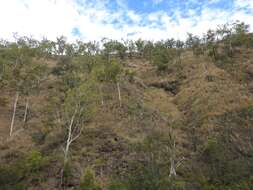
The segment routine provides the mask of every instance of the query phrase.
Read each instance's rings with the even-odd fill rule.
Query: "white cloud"
[[[165,0],[153,0],[153,3],[156,5],[163,2]]]
[[[114,10],[109,10],[106,5],[111,2],[108,0],[103,0],[89,1],[83,0],[81,4],[73,0],[45,0],[41,1],[33,0],[10,0],[6,1],[0,1],[0,23],[1,25],[0,38],[4,38],[11,39],[14,32],[18,32],[19,35],[31,35],[38,39],[44,36],[52,40],[61,35],[67,36],[69,40],[74,41],[77,37],[72,32],[73,28],[78,28],[81,33],[84,40],[98,40],[104,37],[116,39],[127,38],[131,38],[135,39],[140,38],[154,40],[165,39],[171,37],[185,39],[187,32],[190,32],[199,35],[205,32],[210,28],[214,28],[218,25],[234,20],[241,20],[253,26],[253,0],[235,0],[234,8],[229,11],[218,9],[211,9],[207,7],[203,8],[200,14],[193,9],[189,9],[188,17],[183,17],[181,11],[175,11],[173,17],[164,11],[160,11],[149,13],[138,14],[133,10],[129,9],[123,0],[117,0],[118,8]],[[252,10],[246,13],[245,8]],[[158,3],[160,0],[153,0]],[[131,19],[131,23],[127,22]],[[130,37],[128,34],[132,34]]]

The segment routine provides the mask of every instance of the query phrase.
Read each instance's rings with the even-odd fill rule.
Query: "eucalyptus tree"
[[[100,43],[97,41],[91,41],[85,44],[87,53],[90,55],[95,55],[100,53]]]
[[[79,40],[76,41],[76,45],[77,51],[76,49],[77,55],[83,55],[87,53],[87,44]]]
[[[30,65],[31,61],[31,57],[28,52],[29,50],[23,40],[22,40],[17,39],[17,43],[12,43],[8,46],[5,63],[6,67],[6,79],[8,83],[8,87],[12,89],[16,93],[14,101],[12,118],[11,120],[10,131],[9,135],[12,136],[13,132],[14,125],[15,119],[18,100],[24,89],[24,84],[26,80],[27,76],[27,69],[28,69],[27,65]]]
[[[167,48],[174,48],[176,46],[176,42],[175,39],[171,38],[172,39],[167,39],[164,43]]]
[[[217,35],[219,39],[224,45],[224,49],[227,55],[231,57],[233,54],[232,37],[232,28],[228,25],[230,24],[223,24],[225,25],[218,26],[217,30],[216,31]]]
[[[28,113],[29,107],[29,100],[31,95],[36,95],[39,93],[41,84],[46,80],[47,80],[48,74],[48,69],[46,65],[40,62],[40,63],[35,64],[33,63],[29,65],[26,65],[25,74],[23,79],[22,90],[22,96],[24,96],[26,100],[25,105],[25,110],[23,120],[25,123],[27,120]]]
[[[193,52],[194,55],[199,56],[201,54],[203,54],[203,47],[202,49],[203,44],[201,43],[201,39],[197,36],[190,33],[187,34],[188,36],[185,43],[187,48],[191,48]]]
[[[51,41],[45,38],[44,38],[40,41],[38,49],[40,57],[46,59],[51,57],[54,53],[54,42]]]
[[[207,34],[206,35],[206,47],[208,56],[212,57],[215,60],[219,59],[218,58],[218,53],[217,49],[218,47],[216,39],[217,39],[216,32],[212,30],[208,30]]]
[[[8,82],[8,87],[12,89],[16,93],[13,107],[13,111],[10,128],[10,134],[9,132],[10,137],[12,136],[13,132],[14,125],[16,113],[17,105],[19,99],[20,93],[21,95],[24,89],[24,84],[26,80],[27,76],[27,69],[30,68],[26,66],[29,64],[30,66],[31,61],[31,57],[28,55],[27,50],[29,50],[25,47],[22,47],[20,41],[17,43],[12,43],[8,50],[11,56],[7,58],[5,63],[6,65],[6,69],[8,70],[6,74],[6,78]]]
[[[96,103],[96,97],[97,91],[96,84],[92,81],[88,79],[80,85],[67,91],[63,104],[60,109],[61,109],[62,114],[66,117],[63,118],[63,127],[65,127],[67,133],[66,134],[64,149],[64,164],[68,163],[70,145],[80,136],[82,131],[85,126],[85,124],[89,121],[91,117],[94,112]]]
[[[110,57],[115,57],[115,55],[117,55],[121,58],[119,59],[124,59],[126,55],[127,47],[122,43],[115,40],[110,40],[108,41],[104,43],[103,42],[104,49],[104,53],[108,61],[112,58]]]
[[[129,58],[132,59],[136,52],[136,48],[135,44],[133,40],[126,40],[124,42],[124,46],[128,49],[126,51],[127,53]]]
[[[151,41],[147,41],[145,44],[143,52],[143,56],[148,60],[149,60],[150,64],[152,61],[152,55],[154,48],[154,43]]]
[[[252,37],[248,34],[249,32],[249,25],[245,24],[244,22],[236,21],[232,26],[233,33],[232,38],[232,46],[244,46],[248,47],[253,45],[249,43],[252,43]]]
[[[135,40],[135,46],[136,44],[137,51],[140,57],[143,57],[144,49],[145,45],[145,41],[140,39],[139,38],[136,42]]]
[[[80,85],[68,90],[61,101],[63,102],[59,104],[58,111],[62,117],[58,124],[63,128],[64,134],[63,138],[64,142],[62,149],[63,149],[63,166],[61,174],[61,185],[64,185],[63,179],[64,177],[64,172],[66,167],[70,160],[69,158],[71,145],[79,138],[88,122],[90,120],[96,109],[96,101],[97,89],[93,81],[88,79],[84,80]]]
[[[181,55],[183,51],[184,43],[183,41],[179,40],[178,39],[175,43],[177,58],[177,63],[181,64]]]
[[[56,53],[58,55],[63,55],[65,52],[66,47],[67,43],[67,38],[64,36],[59,36],[61,37],[57,37],[55,45]]]
[[[123,70],[121,64],[115,60],[112,60],[108,61],[103,61],[98,67],[94,69],[94,74],[96,77],[96,78],[100,83],[107,82],[114,84],[116,84],[117,88],[119,102],[121,108],[122,102],[121,91],[120,84],[122,80],[122,76]],[[102,99],[102,103],[103,105],[103,101]]]
[[[161,42],[156,42],[154,45],[154,49],[152,55],[152,64],[153,64],[157,67],[158,71],[163,71],[167,70],[169,63],[171,63],[173,60],[173,52],[166,48],[166,46]]]
[[[3,50],[1,54],[1,59],[4,66],[4,72],[5,84],[10,90],[16,94],[14,99],[13,112],[11,120],[10,131],[10,137],[12,136],[13,132],[17,106],[20,96],[26,97],[26,106],[24,116],[24,121],[26,121],[29,103],[28,101],[30,93],[31,95],[35,89],[37,89],[41,81],[45,76],[45,65],[39,64],[34,64],[34,59],[37,55],[38,45],[37,41],[24,37],[17,38],[15,43],[9,43]]]

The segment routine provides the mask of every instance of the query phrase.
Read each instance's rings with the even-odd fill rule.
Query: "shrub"
[[[41,153],[37,151],[33,150],[30,154],[26,159],[25,163],[25,167],[28,171],[32,172],[36,172],[40,170],[44,165],[44,161]]]
[[[159,46],[155,48],[153,53],[152,56],[152,63],[158,68],[156,69],[160,72],[165,71],[168,69],[169,62],[170,64],[172,60],[172,56],[171,55],[166,48],[161,46],[161,47]]]
[[[22,173],[19,169],[14,166],[0,166],[0,189],[3,190],[11,190],[13,189],[18,190],[22,190],[24,189],[24,185],[21,179],[22,179]]]
[[[96,179],[93,170],[89,169],[86,169],[84,174],[82,178],[79,190],[99,190],[101,189],[99,184]]]
[[[125,184],[121,181],[116,179],[111,179],[110,181],[107,189],[110,190],[127,190],[127,188]]]

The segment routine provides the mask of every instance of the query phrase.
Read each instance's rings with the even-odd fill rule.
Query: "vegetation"
[[[0,189],[63,189],[98,190],[102,189],[115,190],[195,190],[199,189],[210,190],[253,190],[252,130],[253,106],[252,86],[253,72],[252,68],[253,37],[247,24],[239,22],[221,25],[215,30],[210,30],[201,37],[189,33],[186,41],[171,39],[160,41],[131,40],[121,41],[104,39],[100,42],[81,42],[69,43],[63,35],[54,42],[46,39],[39,41],[31,38],[15,36],[15,42],[1,40],[0,49]]]

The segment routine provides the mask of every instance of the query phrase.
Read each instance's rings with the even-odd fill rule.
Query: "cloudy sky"
[[[245,22],[253,27],[253,0],[0,0],[0,38],[11,39],[15,31],[20,35],[32,36],[36,38],[40,38],[45,37],[49,39],[54,40],[57,36],[64,35],[71,41],[76,39],[89,40],[98,40],[104,37],[115,39],[136,39],[140,38],[154,40],[164,39],[172,37],[179,39],[184,39],[188,31],[199,36],[208,29],[227,22],[238,20]]]

